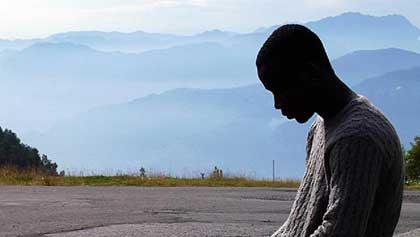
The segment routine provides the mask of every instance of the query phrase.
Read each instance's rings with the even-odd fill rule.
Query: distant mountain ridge
[[[405,69],[409,69],[420,65],[420,54],[405,50],[394,48],[386,48],[388,49],[370,50],[363,50],[352,52],[332,61],[333,67],[340,78],[352,86],[361,83],[365,79],[381,75],[390,72]]]
[[[139,31],[130,33],[110,32],[72,32],[53,35],[47,38],[46,41],[58,43],[63,42],[79,43],[84,44],[101,51],[117,51],[134,53],[138,53],[153,49],[162,49],[187,44],[191,44],[207,42],[220,42],[234,35],[235,33],[216,30],[211,31],[206,31],[195,35],[185,36],[172,34],[150,33]]]
[[[0,75],[4,86],[9,92],[0,95],[0,106],[10,108],[0,112],[0,117],[6,125],[24,135],[24,131],[28,129],[44,130],[63,117],[73,116],[90,108],[111,103],[118,103],[153,92],[157,92],[174,88],[185,87],[208,88],[233,87],[254,83],[258,80],[255,65],[255,55],[244,54],[236,48],[229,47],[214,42],[179,46],[168,49],[154,50],[138,54],[114,53],[101,52],[83,45],[77,45],[70,43],[39,43],[21,51],[3,51],[0,55]],[[419,55],[405,50],[395,49],[382,49],[378,50],[357,51],[332,61],[334,67],[339,77],[353,87],[367,78],[380,75],[392,71],[411,68],[420,64]]]
[[[195,86],[200,86],[200,81],[205,82],[207,80],[224,82],[231,81],[231,87],[235,84],[245,84],[254,82],[256,77],[255,64],[255,55],[245,54],[234,47],[229,47],[213,42],[176,46],[168,49],[152,50],[139,54],[113,53],[98,51],[84,45],[69,43],[38,43],[20,51],[12,51],[0,53],[0,72],[6,73],[5,77],[25,76],[29,73],[34,78],[51,77],[90,80],[88,81],[109,80],[148,82],[152,77],[154,81],[165,82],[196,82]],[[356,51],[331,61],[338,75],[350,85],[355,85],[367,78],[402,69],[406,69],[416,66],[420,66],[420,54],[396,48],[389,48],[385,49]],[[42,60],[38,59],[42,54]]]
[[[152,77],[154,81],[178,82],[197,81],[197,87],[202,79],[217,81],[229,80],[244,84],[252,80],[255,75],[254,58],[243,55],[240,50],[233,49],[214,42],[207,42],[173,47],[168,49],[152,50],[139,54],[113,53],[98,51],[87,46],[70,43],[39,43],[31,46],[21,51],[15,51],[3,56],[4,60],[0,65],[0,72],[6,73],[5,78],[25,77],[29,74],[33,78],[54,77],[75,80],[86,79],[90,81],[105,80],[135,81],[148,82]]]
[[[41,41],[40,39],[22,39],[12,40],[0,39],[0,51],[7,50],[21,50],[32,45]]]
[[[14,49],[21,50],[25,48],[37,43],[68,43],[85,45],[97,50],[108,52],[118,51],[128,53],[139,53],[150,50],[157,49],[162,49],[189,44],[194,44],[206,42],[221,42],[236,35],[238,33],[218,30],[212,30],[206,31],[193,35],[181,35],[161,33],[151,33],[142,31],[138,31],[127,33],[120,32],[86,31],[74,31],[54,34],[45,38],[41,39],[15,40],[0,40],[0,51],[6,49]]]
[[[420,52],[420,42],[418,38],[420,35],[420,29],[415,26],[403,16],[399,15],[390,15],[377,17],[351,12],[345,13],[335,17],[329,17],[313,22],[306,23],[306,25],[320,35],[327,45],[328,50],[334,54],[343,54],[356,49],[360,50],[365,49],[375,49],[395,47],[412,51]],[[343,49],[338,48],[343,46]]]
[[[28,48],[14,52],[0,53],[0,74],[6,78],[13,78],[15,73],[19,75],[26,71],[34,77],[54,76],[59,77],[70,77],[74,79],[81,77],[88,77],[90,81],[97,77],[105,79],[109,77],[129,80],[151,78],[159,81],[172,80],[189,80],[193,78],[210,78],[214,80],[235,79],[235,83],[250,83],[255,75],[254,67],[256,54],[267,37],[276,27],[265,29],[260,29],[255,32],[244,34],[214,30],[190,36],[182,36],[167,34],[146,33],[141,31],[130,33],[92,31],[60,33],[41,40],[34,40]],[[353,51],[393,48],[398,48],[415,52],[420,52],[420,30],[402,16],[396,15],[377,17],[355,13],[344,14],[307,23],[308,26],[320,35],[324,42],[332,60]],[[362,69],[360,74],[355,71],[343,74],[349,77],[350,84],[357,84],[366,77],[363,72],[371,69]],[[338,71],[349,71],[342,66],[347,64],[346,57],[336,60]],[[405,53],[394,51],[387,53],[383,51],[384,61],[390,61],[393,52],[399,57]],[[377,63],[378,73],[366,76],[381,75],[381,65]],[[38,54],[27,55],[28,50],[38,50]],[[77,57],[77,53],[72,53],[73,49],[84,56]],[[387,63],[394,70],[400,67]],[[374,61],[379,63],[381,56],[377,56]],[[84,51],[80,50],[79,46],[87,46]],[[121,53],[139,51],[143,53]],[[120,47],[127,47],[133,49],[126,50]],[[133,50],[137,46],[140,50]]]
[[[409,143],[413,141],[414,137],[420,135],[420,81],[420,67],[415,67],[410,69],[396,71],[368,79],[356,87],[358,92],[369,97],[388,117],[394,124],[400,136],[402,142],[407,149],[409,147]]]
[[[82,163],[93,168],[99,162],[105,167],[129,167],[138,162],[150,167],[165,169],[169,167],[179,171],[186,167],[195,167],[201,171],[215,165],[247,174],[252,171],[263,177],[271,167],[271,160],[276,159],[281,166],[277,168],[282,176],[298,177],[303,173],[304,145],[307,127],[285,122],[273,108],[272,97],[259,85],[244,86],[258,82],[254,58],[262,44],[276,26],[244,34],[214,30],[191,36],[180,36],[168,34],[101,32],[69,32],[33,41],[0,41],[0,50],[5,45],[13,49],[0,51],[0,78],[7,93],[0,93],[0,107],[8,109],[0,110],[1,125],[12,128],[22,134],[27,143],[34,144],[59,163],[69,167]],[[418,29],[402,16],[374,17],[357,13],[348,13],[307,24],[323,39],[337,74],[357,91],[367,96],[384,111],[395,124],[405,145],[411,140],[414,133],[418,133],[419,103],[418,83],[420,62],[418,44]],[[199,89],[172,89],[181,87],[194,87]],[[153,92],[158,94],[143,97]],[[213,89],[222,87],[229,89]]]
[[[182,35],[159,33],[150,33],[142,31],[127,33],[117,32],[83,31],[68,32],[55,34],[43,39],[15,40],[16,41],[4,40],[0,40],[0,51],[6,49],[15,49],[20,50],[35,43],[42,42],[83,44],[100,51],[117,51],[129,53],[138,53],[154,49],[162,49],[189,44],[193,44],[207,42],[214,42],[229,46],[241,46],[250,53],[254,53],[272,31],[279,26],[272,26],[266,28],[262,27],[252,32],[243,34],[239,33],[223,31],[216,29],[192,35]],[[354,12],[349,12],[339,15],[325,18],[315,21],[307,22],[306,25],[320,35],[327,47],[326,47],[331,57],[336,58],[354,50],[389,48],[394,47],[413,51],[420,52],[420,42],[418,38],[420,35],[420,29],[412,24],[406,17],[400,15],[372,16]]]
[[[406,17],[397,14],[381,16],[373,16],[355,12],[347,12],[339,15],[328,17],[315,21],[305,23],[303,24],[319,35],[325,45],[330,57],[335,58],[356,50],[369,50],[385,48],[399,48],[420,53],[420,29],[409,21]],[[274,24],[274,26],[259,29],[254,32],[266,36],[279,27]]]
[[[58,125],[43,136],[38,146],[47,152],[61,164],[71,166],[83,160],[87,167],[95,168],[95,164],[99,163],[103,166],[129,167],[129,164],[140,162],[155,169],[168,170],[181,173],[185,170],[197,172],[216,165],[228,170],[265,177],[269,174],[271,160],[276,160],[278,165],[277,170],[282,177],[300,177],[304,170],[306,134],[310,124],[300,125],[295,122],[287,122],[278,111],[274,110],[271,95],[258,84],[245,87],[213,90],[189,89],[176,89],[157,95],[149,96],[118,105],[92,110]],[[402,142],[406,147],[420,131],[419,121],[420,117],[420,66],[411,69],[397,71],[369,79],[354,88],[356,92],[368,97],[374,105],[378,106],[394,124],[400,136]]]

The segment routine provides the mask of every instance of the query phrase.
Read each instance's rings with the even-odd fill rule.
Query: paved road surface
[[[0,236],[57,237],[90,236],[88,237],[162,236],[267,236],[275,231],[281,225],[288,215],[296,190],[284,189],[258,188],[152,188],[130,187],[28,187],[0,186]],[[397,233],[413,232],[401,236],[405,237],[420,236],[420,231],[414,230],[420,227],[420,192],[406,192],[402,215],[397,229]]]

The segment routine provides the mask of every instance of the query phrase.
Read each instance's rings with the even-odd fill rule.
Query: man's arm
[[[329,201],[326,213],[324,214],[322,223],[310,237],[357,237],[364,236],[370,212],[374,203],[375,195],[379,182],[381,169],[383,158],[377,145],[369,139],[364,137],[353,137],[340,140],[332,148],[326,161],[329,165],[331,177],[329,182],[330,190]]]
[[[307,163],[309,158],[312,147],[312,144],[315,131],[318,119],[317,119],[312,124],[307,136],[306,156],[306,163]],[[280,237],[285,236],[285,233],[284,233],[287,227],[289,220],[290,217],[288,217],[286,221],[283,224],[271,237]],[[296,203],[296,200],[295,201]]]

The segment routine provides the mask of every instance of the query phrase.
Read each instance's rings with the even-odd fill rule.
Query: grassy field
[[[295,188],[299,187],[299,180],[290,179],[271,181],[273,180],[260,180],[244,177],[240,177],[228,175],[222,178],[216,178],[212,177],[203,179],[199,178],[172,177],[161,175],[153,175],[145,177],[142,177],[138,175],[124,175],[124,174],[112,176],[95,175],[87,176],[78,176],[74,175],[56,176],[49,175],[35,170],[24,171],[24,172],[13,169],[0,169],[0,185],[30,185],[53,186],[144,186],[148,187],[155,186],[166,187],[189,186],[218,187],[276,187]]]
[[[222,178],[216,178],[212,177],[203,179],[199,178],[172,177],[163,175],[154,175],[143,177],[134,174],[128,175],[123,174],[114,176],[92,175],[88,176],[78,175],[55,176],[46,174],[37,170],[21,171],[14,169],[0,169],[0,185],[23,185],[28,186],[32,185],[49,186],[137,186],[154,187],[152,186],[167,187],[198,186],[207,187],[265,187],[298,188],[301,181],[294,179],[285,179],[273,181],[271,180],[257,179],[228,175]],[[405,190],[420,190],[420,182],[411,182],[405,185]]]
[[[420,181],[416,181],[418,182],[411,182],[406,184],[405,187],[406,190],[420,190]]]

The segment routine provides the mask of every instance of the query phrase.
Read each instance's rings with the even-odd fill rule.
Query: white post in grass
[[[272,165],[272,170],[273,174],[271,175],[273,175],[272,180],[273,178],[273,184],[275,181],[275,160],[273,160]]]

